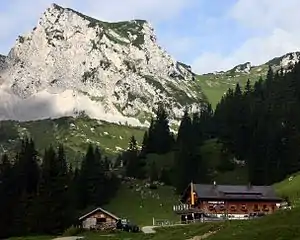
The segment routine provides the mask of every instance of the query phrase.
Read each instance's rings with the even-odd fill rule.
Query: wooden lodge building
[[[275,192],[272,186],[267,186],[237,185],[217,185],[215,181],[213,184],[197,184],[191,183],[184,192],[181,199],[182,205],[174,206],[173,209],[177,214],[181,215],[181,221],[200,219],[203,219],[203,216],[210,216],[228,219],[249,219],[249,217],[257,215],[271,214],[279,208],[282,199],[276,196]]]

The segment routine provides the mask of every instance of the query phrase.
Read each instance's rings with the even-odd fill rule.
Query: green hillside
[[[263,64],[263,65],[252,67],[249,72],[236,72],[236,67],[231,70],[225,72],[211,73],[201,75],[197,75],[196,79],[201,87],[202,90],[205,95],[214,108],[229,88],[234,88],[237,83],[244,87],[248,79],[253,82],[258,80],[260,77],[264,77],[267,73],[268,69],[268,64]]]
[[[131,181],[127,182],[123,182],[115,198],[107,205],[103,207],[112,212],[118,216],[123,218],[127,218],[136,223],[140,225],[152,225],[153,218],[159,220],[163,220],[165,219],[178,222],[179,218],[173,211],[173,205],[179,203],[179,196],[175,194],[174,188],[167,186],[158,185],[156,189],[150,189],[146,181]]]
[[[297,174],[292,175],[283,181],[274,185],[278,195],[284,198],[286,198],[286,197],[290,200],[292,204],[296,206],[300,206],[300,173],[295,173]]]
[[[89,143],[99,146],[101,150],[108,154],[115,154],[127,148],[130,137],[134,134],[139,144],[144,133],[144,129],[109,123],[92,119],[85,117],[74,118],[70,117],[65,117],[58,119],[50,119],[35,121],[24,122],[8,121],[4,121],[0,122],[0,155],[1,152],[13,150],[19,143],[19,139],[24,136],[31,136],[35,141],[38,151],[43,152],[44,148],[49,146],[50,144],[57,145],[63,142],[69,157],[73,160],[79,158],[86,150]]]

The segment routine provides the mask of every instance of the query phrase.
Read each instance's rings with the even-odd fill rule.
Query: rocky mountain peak
[[[250,62],[245,62],[247,63],[240,64],[234,67],[231,71],[233,71],[237,73],[249,73],[251,69],[251,67],[252,67]]]
[[[143,20],[137,20],[118,22],[104,22],[90,17],[71,9],[52,4],[44,13],[40,19],[37,26],[29,33],[19,37],[8,55],[5,66],[0,72],[2,80],[0,87],[0,119],[31,120],[64,116],[71,116],[84,113],[93,118],[114,122],[128,123],[134,125],[139,125],[150,117],[158,104],[163,103],[171,110],[171,117],[176,118],[180,117],[185,106],[198,106],[202,99],[201,88],[192,80],[194,76],[190,67],[177,61],[158,45],[154,31],[150,24]]]
[[[271,66],[276,69],[281,68],[285,69],[291,67],[296,63],[299,62],[300,58],[300,52],[291,52],[282,56],[274,58],[266,63],[266,64]]]

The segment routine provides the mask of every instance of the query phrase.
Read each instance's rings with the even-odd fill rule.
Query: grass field
[[[132,233],[120,232],[111,233],[91,232],[87,232],[78,235],[83,237],[87,240],[105,240],[103,239],[112,240],[144,240],[183,240],[191,238],[195,236],[201,236],[209,231],[213,231],[218,230],[221,226],[218,224],[209,223],[207,224],[200,224],[202,225],[197,224],[185,226],[168,227],[162,228],[157,229],[155,234]],[[14,238],[10,238],[13,240],[50,240],[54,237],[40,236],[42,237],[32,237]]]
[[[213,234],[204,239],[211,240],[264,240],[268,239],[277,240],[300,240],[300,209],[297,208],[292,210],[280,211],[272,215],[255,220],[237,221],[231,221],[215,223],[206,223],[194,224],[183,226],[178,226],[161,228],[157,228],[155,234],[131,233],[126,233],[122,232],[116,233],[96,233],[90,232],[81,234],[78,236],[84,236],[86,240],[100,240],[102,239],[117,240],[125,239],[130,240],[183,240],[193,239],[197,240],[209,233],[213,232]],[[53,239],[50,237],[30,237],[26,238],[14,238],[14,240],[47,240]]]
[[[300,207],[300,173],[294,173],[296,174],[292,175],[283,181],[274,185],[275,188],[278,195],[284,198],[287,197],[289,198],[293,205],[298,206]]]
[[[179,196],[175,194],[174,188],[167,186],[158,186],[158,189],[153,190],[146,186],[145,187],[145,182],[139,181],[133,181],[130,183],[123,183],[116,196],[108,205],[104,206],[104,208],[120,217],[129,219],[137,224],[144,226],[148,225],[152,225],[153,218],[158,219],[167,219],[171,221],[179,221],[179,217],[173,212],[173,205],[178,203],[179,199]]]

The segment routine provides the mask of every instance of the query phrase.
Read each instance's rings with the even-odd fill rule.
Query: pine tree
[[[72,221],[72,215],[73,209],[71,209],[71,201],[69,189],[69,179],[68,172],[64,150],[63,146],[61,144],[57,154],[51,145],[45,152],[42,165],[41,180],[39,186],[39,192],[37,204],[37,208],[36,227],[40,233],[55,234],[62,233],[63,230],[70,225]],[[48,216],[43,221],[39,221],[43,216]]]
[[[158,108],[157,112],[156,119],[154,126],[153,134],[154,136],[154,140],[155,152],[159,154],[163,154],[168,152],[172,149],[174,142],[174,140],[170,131],[168,118],[167,113],[165,109],[161,104]]]
[[[142,176],[140,176],[141,170],[141,165],[138,151],[137,142],[134,136],[132,136],[130,140],[128,149],[124,155],[124,157],[126,164],[126,175],[130,177],[135,177],[137,178]]]
[[[146,154],[149,153],[148,145],[149,145],[148,133],[146,130],[143,137],[142,146],[142,147],[140,155],[141,157],[145,157]]]
[[[178,192],[181,193],[186,187],[190,181],[200,181],[202,182],[206,180],[206,167],[203,162],[200,153],[200,145],[197,144],[202,141],[197,139],[197,135],[195,135],[194,127],[191,119],[187,112],[185,112],[180,124],[176,143],[177,147],[174,157],[174,167],[172,172],[173,176],[172,181]],[[203,134],[199,134],[199,138],[201,139],[202,135]]]
[[[12,219],[12,209],[11,202],[12,200],[14,187],[12,183],[13,183],[12,174],[12,167],[6,154],[4,154],[0,162],[0,217],[0,223],[1,229],[0,234],[0,238],[7,238],[10,234],[10,230]]]
[[[157,167],[155,161],[153,161],[150,168],[150,180],[151,182],[158,181],[159,178],[158,173]]]

